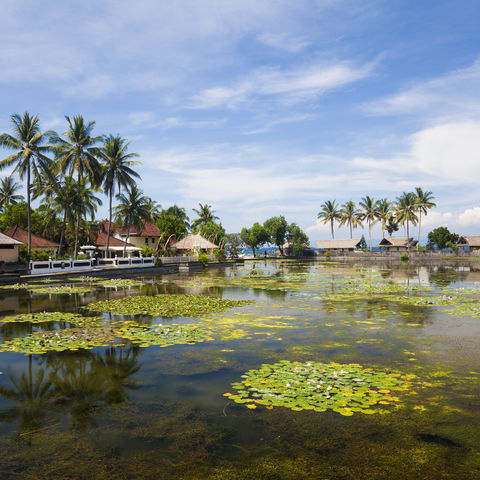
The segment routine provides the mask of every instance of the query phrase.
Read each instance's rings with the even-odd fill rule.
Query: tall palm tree
[[[168,208],[169,209],[164,210],[165,214],[174,216],[176,218],[185,224],[186,228],[189,229],[190,227],[188,214],[187,216],[185,208],[182,208],[176,205],[174,205]]]
[[[143,196],[143,192],[133,185],[126,195],[124,194],[117,194],[116,197],[120,203],[115,208],[115,221],[121,225],[124,225],[127,229],[127,235],[123,254],[125,257],[126,251],[126,244],[128,241],[131,227],[141,229],[144,221],[151,220],[150,212],[148,208],[148,202],[147,197]]]
[[[340,211],[340,218],[339,225],[341,226],[345,224],[349,225],[350,233],[350,238],[353,239],[353,229],[362,226],[361,219],[361,213],[359,209],[357,209],[355,202],[351,201],[347,201],[342,207]]]
[[[377,216],[378,220],[382,222],[382,235],[385,239],[385,232],[387,225],[393,214],[391,202],[386,198],[377,201]]]
[[[192,223],[192,229],[195,229],[200,226],[204,225],[210,221],[218,220],[220,218],[214,215],[211,205],[205,204],[203,205],[199,202],[199,209],[192,209],[198,216]]]
[[[325,224],[330,221],[332,239],[334,239],[334,220],[341,220],[341,213],[339,208],[335,200],[332,201],[328,200],[321,205],[321,210],[316,217],[321,220]]]
[[[362,198],[361,202],[359,204],[362,209],[361,216],[362,220],[366,220],[369,228],[369,247],[371,251],[372,245],[371,231],[373,226],[376,222],[378,218],[377,203],[372,197],[368,196]]]
[[[421,187],[416,187],[415,190],[416,198],[415,203],[416,201],[417,210],[419,214],[419,219],[418,223],[419,225],[418,236],[418,240],[417,249],[420,244],[420,236],[421,226],[422,212],[426,216],[430,208],[436,207],[436,205],[433,201],[434,197],[432,191],[425,191],[425,193]]]
[[[140,163],[131,159],[139,156],[135,153],[127,153],[129,143],[119,136],[114,136],[110,135],[105,139],[103,147],[99,153],[103,161],[103,185],[106,193],[109,198],[109,221],[107,234],[106,255],[107,259],[109,256],[109,246],[111,233],[112,211],[112,199],[115,192],[116,185],[119,194],[122,188],[128,189],[135,184],[134,178],[140,178],[140,175],[134,170],[131,167]]]
[[[11,204],[15,204],[19,201],[21,201],[25,198],[21,195],[17,195],[17,191],[22,187],[12,179],[10,175],[2,179],[1,179],[0,188],[0,211],[3,211],[7,205]]]
[[[155,222],[157,221],[160,214],[161,214],[162,208],[160,204],[151,198],[146,196],[147,200],[147,205],[151,216],[153,221]]]
[[[0,161],[0,170],[14,165],[13,173],[17,173],[22,180],[26,173],[27,181],[27,219],[28,241],[28,255],[30,258],[31,252],[31,186],[31,178],[32,168],[35,174],[36,162],[42,159],[47,159],[46,154],[51,150],[51,146],[44,144],[47,140],[54,132],[48,131],[42,133],[39,126],[39,120],[38,115],[32,116],[26,111],[22,117],[17,114],[11,115],[11,121],[13,128],[13,135],[5,133],[0,135],[0,146],[10,150],[14,150],[14,153]]]
[[[395,211],[398,222],[403,225],[407,224],[406,225],[407,239],[409,239],[409,223],[416,225],[418,218],[415,212],[417,208],[416,200],[416,196],[413,192],[404,193],[397,199],[397,204],[395,207]]]

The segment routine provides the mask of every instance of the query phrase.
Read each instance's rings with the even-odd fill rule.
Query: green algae
[[[386,297],[387,300],[396,302],[408,305],[423,306],[447,306],[456,305],[462,303],[473,301],[474,300],[463,297],[444,295],[432,295],[428,296],[392,296]]]
[[[35,293],[50,294],[67,294],[86,293],[92,291],[91,287],[74,286],[66,285],[61,285],[57,286],[45,287],[29,286],[28,290]]]
[[[248,408],[253,409],[260,405],[270,408],[277,406],[287,407],[295,411],[308,410],[323,412],[330,409],[345,416],[351,416],[356,412],[365,414],[386,413],[385,406],[401,401],[393,392],[403,392],[412,389],[413,376],[391,371],[374,370],[370,368],[364,368],[358,364],[349,364],[308,362],[303,363],[284,360],[274,364],[263,364],[260,369],[247,371],[241,382],[232,383],[232,387],[236,390],[235,394],[228,393],[224,394],[237,403],[245,403]]]
[[[96,281],[93,284],[107,288],[122,287],[134,287],[143,286],[144,282],[138,280],[130,279],[100,279]]]
[[[216,312],[222,312],[232,308],[238,307],[253,303],[253,301],[247,300],[230,300],[201,295],[169,294],[164,294],[153,296],[135,296],[123,298],[119,300],[111,300],[96,302],[87,305],[85,308],[91,311],[102,312],[112,312],[119,315],[135,315],[140,314],[156,316],[164,316],[169,317],[173,316],[194,317],[204,314]]]
[[[78,327],[89,327],[100,326],[105,323],[105,319],[101,317],[84,316],[68,312],[38,312],[34,313],[19,314],[5,317],[0,320],[0,323],[14,323],[29,322],[33,324],[49,322],[65,322]]]
[[[414,285],[392,283],[363,281],[353,280],[349,280],[344,287],[340,288],[339,293],[344,294],[386,294],[405,292],[430,291],[432,288]]]
[[[465,303],[456,306],[452,309],[445,312],[452,315],[469,316],[475,318],[480,317],[480,303],[477,302],[473,303]]]

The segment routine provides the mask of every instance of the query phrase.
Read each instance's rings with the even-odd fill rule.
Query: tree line
[[[325,224],[330,222],[332,239],[334,239],[334,225],[336,221],[339,227],[345,225],[349,228],[351,238],[353,238],[353,230],[359,227],[363,228],[365,222],[369,228],[369,248],[372,248],[371,230],[376,223],[381,222],[383,239],[386,230],[390,236],[402,226],[406,229],[407,238],[410,238],[410,225],[416,226],[418,223],[418,242],[420,238],[422,215],[426,216],[429,210],[436,206],[433,195],[431,191],[425,191],[420,187],[416,187],[414,192],[405,192],[394,201],[385,198],[377,200],[367,195],[360,200],[358,208],[354,201],[348,201],[342,205],[337,204],[336,200],[328,200],[323,203],[317,218]]]

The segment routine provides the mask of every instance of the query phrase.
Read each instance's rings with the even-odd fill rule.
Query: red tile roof
[[[130,235],[135,235],[149,237],[160,237],[161,233],[157,226],[150,222],[143,222],[143,226],[139,232],[133,227],[130,228]],[[116,227],[116,232],[121,235],[127,235],[127,228]],[[107,220],[106,225],[108,229],[108,222]]]
[[[4,232],[4,234],[21,242],[28,245],[28,231],[18,226],[14,226]],[[58,248],[59,244],[39,236],[31,233],[31,248]]]
[[[125,245],[130,246],[134,246],[129,243],[127,243],[112,236],[113,230],[110,237],[109,246],[114,247],[124,247]],[[107,233],[101,232],[100,232],[97,237],[94,243],[95,243],[96,246],[106,246],[107,244]],[[107,224],[108,226],[108,221]]]

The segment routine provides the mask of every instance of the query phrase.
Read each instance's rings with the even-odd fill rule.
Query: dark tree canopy
[[[269,235],[263,226],[257,222],[249,229],[243,228],[240,234],[242,239],[244,243],[252,249],[254,256],[255,254],[255,249],[263,245],[269,241]]]
[[[284,253],[283,250],[283,246],[287,238],[287,234],[289,226],[284,216],[278,216],[267,219],[264,223],[264,227],[267,232],[269,236],[269,243],[276,245],[279,249],[282,257]]]
[[[450,232],[447,227],[439,227],[428,233],[428,248],[437,248],[441,250],[447,247],[447,243],[452,242],[450,243],[454,244],[458,241],[459,235],[455,233]]]

